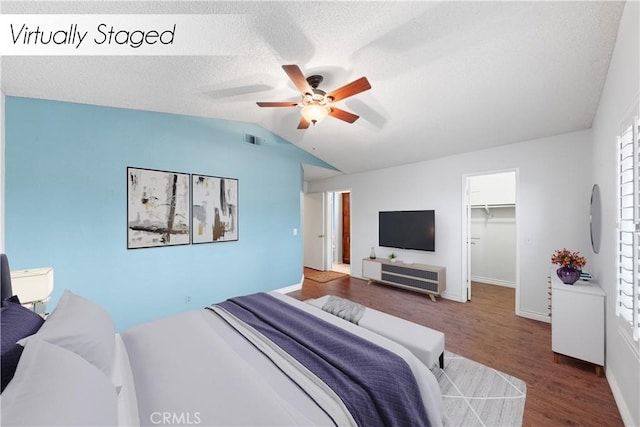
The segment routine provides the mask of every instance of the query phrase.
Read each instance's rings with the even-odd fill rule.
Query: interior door
[[[342,255],[342,262],[345,264],[350,264],[350,193],[346,192],[342,194]]]
[[[466,253],[466,274],[465,280],[467,295],[467,300],[471,302],[471,247],[474,242],[472,241],[471,232],[471,181],[470,177],[467,177],[465,185],[466,215],[465,219],[466,223],[466,237],[465,235],[466,243],[465,247]]]
[[[325,271],[324,238],[325,240],[325,219],[324,215],[325,209],[323,193],[304,194],[304,223],[303,227],[304,247],[304,266],[318,270]]]

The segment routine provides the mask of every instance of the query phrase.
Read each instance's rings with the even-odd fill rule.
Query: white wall
[[[625,119],[630,112],[630,107],[638,105],[640,72],[640,4],[636,1],[628,1],[625,6],[607,78],[593,125],[593,158],[594,182],[599,184],[601,192],[603,210],[602,214],[602,241],[599,255],[588,252],[593,274],[599,279],[607,295],[606,304],[606,375],[615,397],[625,424],[629,426],[640,426],[640,359],[630,344],[623,339],[619,329],[619,319],[615,316],[616,274],[615,260],[616,248],[615,244],[616,212],[616,139],[621,121]]]
[[[532,141],[517,143],[500,147],[371,172],[339,176],[309,183],[308,192],[333,191],[344,188],[351,188],[352,276],[362,277],[360,259],[368,257],[371,246],[377,246],[377,212],[383,210],[436,209],[436,252],[396,251],[403,260],[443,266],[447,268],[447,288],[443,297],[464,302],[462,274],[462,245],[461,225],[464,206],[463,189],[463,175],[511,169],[519,170],[519,186],[517,190],[518,222],[517,250],[520,261],[519,315],[547,321],[547,277],[552,271],[550,257],[554,250],[565,247],[585,253],[589,247],[589,229],[588,225],[591,176],[590,168],[584,166],[591,164],[591,131],[582,131]],[[386,256],[391,251],[385,248],[376,248],[377,256]]]
[[[0,253],[5,253],[5,237],[4,233],[5,227],[5,96],[4,92],[0,90]]]
[[[516,200],[516,179],[515,172],[511,171],[507,172],[503,172],[469,177],[470,185],[470,192],[469,199],[471,205],[504,205],[515,204]]]

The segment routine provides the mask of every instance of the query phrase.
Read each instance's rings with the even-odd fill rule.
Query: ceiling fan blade
[[[258,107],[294,107],[298,105],[298,103],[296,102],[257,102]]]
[[[351,123],[355,122],[359,117],[359,116],[349,112],[337,108],[332,106],[329,115],[335,118],[342,120],[346,122]]]
[[[333,103],[338,101],[370,89],[372,88],[369,82],[366,77],[362,77],[356,80],[330,92],[327,96],[333,98]]]
[[[305,93],[314,94],[313,90],[307,81],[304,75],[298,66],[294,64],[290,65],[283,65],[282,67],[292,81],[302,94],[307,94]]]
[[[308,121],[303,117],[301,117],[301,119],[298,125],[297,129],[306,129],[310,126],[310,122]]]

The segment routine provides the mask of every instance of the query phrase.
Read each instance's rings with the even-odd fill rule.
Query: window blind
[[[617,295],[616,314],[622,317],[629,326],[635,340],[639,340],[640,330],[640,286],[639,282],[640,270],[640,145],[638,117],[635,117],[632,124],[624,128],[618,140],[619,144],[618,149],[619,182],[618,191],[618,236],[617,261],[618,265],[617,278]]]

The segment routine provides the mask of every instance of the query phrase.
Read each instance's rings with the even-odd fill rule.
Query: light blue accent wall
[[[302,163],[332,167],[257,125],[213,119],[13,97],[6,97],[6,203],[5,248],[13,269],[53,266],[55,287],[50,307],[54,306],[65,288],[97,302],[109,312],[119,330],[150,320],[190,309],[197,309],[232,296],[275,289],[299,283],[302,273],[302,235],[293,236],[293,228],[301,229]],[[127,211],[126,170],[127,166],[235,178],[239,179],[239,241],[231,242],[127,250]],[[263,146],[244,143],[245,133],[256,135],[264,141]],[[191,304],[185,304],[185,296],[190,296]]]

